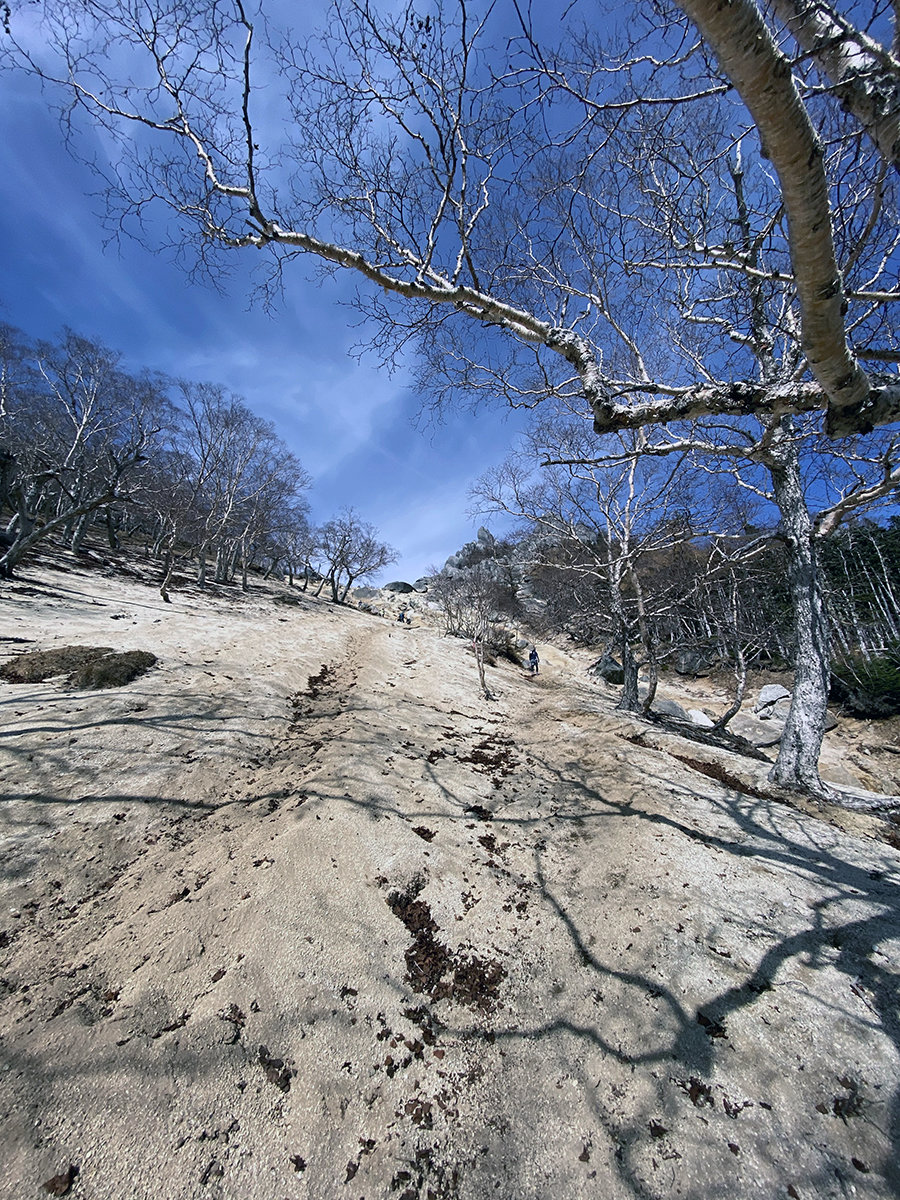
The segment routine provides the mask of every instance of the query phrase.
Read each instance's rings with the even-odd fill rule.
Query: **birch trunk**
[[[197,582],[201,588],[205,588],[207,580],[207,558],[209,547],[209,543],[205,542],[201,545],[199,552],[199,562]]]
[[[642,708],[639,694],[638,675],[638,663],[632,651],[626,626],[623,622],[621,629],[621,636],[620,640],[622,664],[624,678],[623,691],[617,706],[619,710],[634,712],[640,712]]]
[[[790,64],[776,46],[754,0],[677,0],[719,59],[720,68],[730,78],[757,126],[764,155],[772,161],[780,181],[787,222],[791,259],[801,313],[802,342],[809,366],[828,398],[828,430],[834,437],[867,428],[868,416],[864,413],[870,385],[847,343],[843,317],[845,309],[842,281],[836,258],[822,146],[792,78]]]
[[[776,502],[780,511],[788,548],[788,580],[794,618],[795,646],[795,674],[792,698],[776,762],[770,774],[772,781],[821,793],[824,789],[817,769],[825,727],[830,673],[830,638],[827,611],[811,522],[801,484],[800,469],[796,448],[788,439],[777,448],[775,460],[770,464]]]
[[[735,646],[736,659],[735,664],[735,688],[732,701],[728,708],[714,724],[714,731],[723,731],[742,707],[745,694],[747,673],[745,656],[739,642]]]
[[[175,566],[175,560],[173,548],[174,542],[174,536],[172,541],[167,547],[165,552],[164,567],[164,576],[160,588],[160,595],[165,603],[171,603],[169,589],[174,572]]]
[[[70,549],[76,553],[80,552],[83,541],[86,535],[92,513],[84,513],[78,520],[74,526],[70,541]]]
[[[830,81],[845,107],[857,118],[886,160],[900,166],[900,77],[885,50],[829,6],[797,0],[770,0],[773,11],[788,28],[804,52],[813,58],[819,71]]]
[[[120,545],[117,527],[111,510],[107,509],[105,516],[105,520],[108,544],[111,550],[117,551]]]
[[[5,554],[0,557],[0,575],[5,573],[7,577],[12,577],[14,570],[24,556],[35,544],[64,527],[67,522],[87,511],[92,510],[114,499],[115,495],[111,492],[89,501],[65,517],[56,517],[39,527],[30,516],[26,523],[20,525],[19,533]],[[24,530],[31,530],[27,534]]]

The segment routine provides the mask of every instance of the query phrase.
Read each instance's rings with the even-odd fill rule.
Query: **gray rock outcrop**
[[[711,664],[709,656],[701,651],[690,650],[681,652],[676,658],[675,670],[678,674],[699,677],[708,674]]]
[[[779,684],[770,684],[761,688],[757,702],[754,709],[757,714],[768,708],[772,707],[780,701],[786,700],[790,702],[791,692]]]
[[[715,723],[706,713],[698,709],[688,709],[688,716],[693,724],[703,728],[713,728]]]
[[[620,686],[624,683],[624,671],[621,665],[609,654],[605,654],[588,669],[589,673],[604,680],[609,683]]]

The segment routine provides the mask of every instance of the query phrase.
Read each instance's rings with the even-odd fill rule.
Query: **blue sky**
[[[150,368],[175,376],[220,383],[245,399],[252,410],[271,421],[314,478],[311,500],[314,521],[323,522],[345,505],[355,507],[401,555],[383,578],[416,579],[472,538],[480,520],[467,517],[469,484],[503,456],[521,422],[498,409],[477,415],[450,414],[443,424],[420,431],[413,426],[420,402],[402,369],[390,377],[372,357],[357,363],[348,351],[365,337],[356,313],[342,304],[352,294],[352,279],[309,281],[300,262],[288,270],[285,300],[272,315],[251,304],[253,256],[237,256],[224,295],[193,281],[159,249],[151,232],[144,244],[131,240],[109,244],[95,175],[68,154],[49,101],[31,79],[5,73],[0,78],[0,317],[34,337],[52,337],[65,325],[120,352],[128,369]]]

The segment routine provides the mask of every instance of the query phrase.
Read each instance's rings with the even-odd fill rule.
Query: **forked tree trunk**
[[[623,690],[617,708],[622,711],[637,712],[641,711],[638,683],[638,664],[632,651],[622,592],[622,567],[617,563],[610,566],[610,599],[621,655],[622,668],[624,677]]]
[[[487,700],[493,700],[494,698],[487,685],[486,681],[484,657],[484,634],[482,633],[473,637],[473,647],[475,655],[480,684],[483,696]]]
[[[734,668],[735,678],[735,688],[731,703],[725,711],[714,724],[714,730],[719,731],[724,730],[728,724],[738,713],[742,707],[746,690],[747,670],[745,657],[741,643],[739,631],[735,628],[734,647],[735,664]]]
[[[644,664],[647,668],[648,688],[645,698],[640,704],[640,710],[644,716],[650,713],[656,694],[658,682],[658,669],[653,636],[646,614],[642,588],[640,579],[632,564],[629,568],[628,575],[637,604],[638,616],[638,624]]]
[[[775,496],[788,546],[788,583],[793,608],[795,637],[794,660],[795,673],[792,699],[776,762],[769,776],[773,781],[789,787],[799,787],[818,792],[824,791],[819,775],[818,762],[825,728],[830,672],[830,642],[828,618],[812,527],[802,488],[796,448],[785,442],[778,450],[778,461],[771,465]]]
[[[617,708],[624,711],[635,712],[640,712],[642,707],[639,694],[638,672],[639,673],[638,663],[632,651],[625,625],[623,623],[620,643],[623,673],[624,677],[623,690]]]

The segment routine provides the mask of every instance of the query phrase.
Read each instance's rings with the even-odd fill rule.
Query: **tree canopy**
[[[898,64],[887,17],[878,10],[862,29],[830,7],[782,0],[766,18],[752,0],[727,6],[684,0],[683,11],[649,4],[625,15],[615,6],[590,25],[574,5],[561,29],[536,28],[519,7],[452,1],[396,14],[363,0],[333,5],[317,38],[293,39],[277,6],[233,1],[153,0],[137,9],[119,0],[54,0],[43,7],[40,34],[15,38],[27,10],[17,8],[6,58],[54,82],[71,132],[86,113],[114,142],[107,177],[118,219],[139,224],[147,206],[160,202],[174,209],[183,240],[214,270],[235,250],[255,248],[271,255],[273,278],[299,255],[360,275],[375,346],[389,355],[412,338],[431,367],[422,376],[437,396],[480,388],[527,405],[550,393],[580,394],[601,432],[704,417],[825,411],[832,435],[858,433],[897,418],[900,400],[891,339],[897,292],[896,136]],[[790,348],[777,372],[764,376],[746,345],[751,314],[762,293],[781,308],[779,335]],[[732,171],[740,159],[750,243],[742,244]]]

